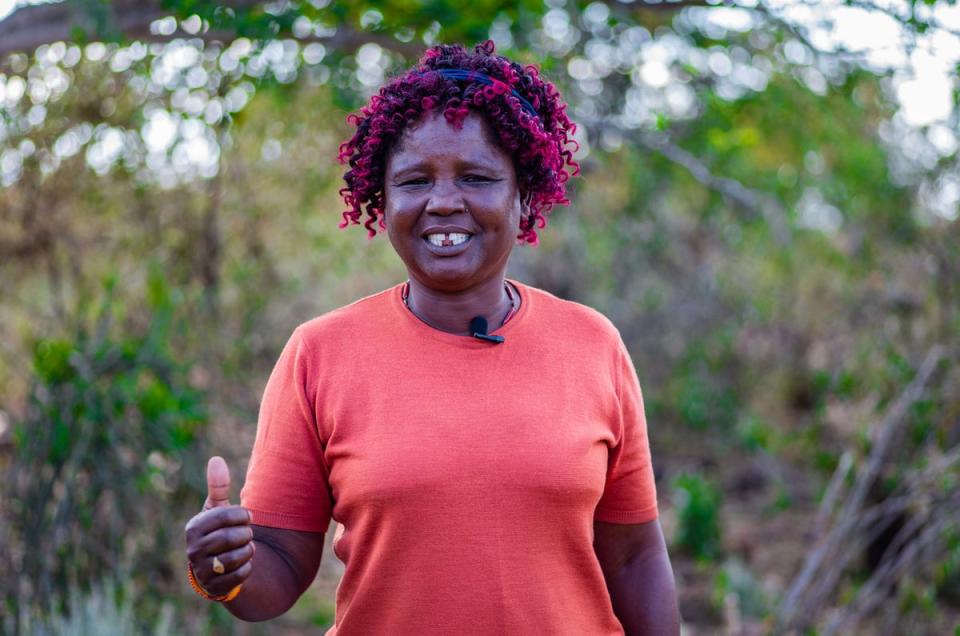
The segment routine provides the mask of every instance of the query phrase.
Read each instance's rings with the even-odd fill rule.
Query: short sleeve
[[[301,531],[325,532],[330,520],[332,503],[322,445],[316,421],[315,402],[317,374],[315,368],[317,361],[304,339],[302,331],[296,330],[286,345],[268,380],[260,406],[256,437],[241,497],[241,504],[251,512],[254,524]]]
[[[618,405],[614,429],[620,434],[609,450],[607,474],[604,490],[595,512],[595,519],[604,522],[627,524],[645,523],[657,518],[658,512],[655,486],[642,395],[634,365],[620,338],[616,354],[616,392]]]

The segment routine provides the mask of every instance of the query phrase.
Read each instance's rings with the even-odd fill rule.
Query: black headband
[[[499,83],[510,88],[506,83],[495,79],[479,71],[471,71],[460,69],[452,69],[445,68],[441,69],[434,69],[437,73],[446,78],[456,80],[475,81],[484,85],[489,86]],[[530,102],[523,97],[516,89],[510,89],[513,96],[517,98],[526,112],[534,118],[538,118],[538,114]]]

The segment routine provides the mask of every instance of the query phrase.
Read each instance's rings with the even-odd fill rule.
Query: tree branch
[[[778,623],[781,628],[795,626],[796,621],[809,621],[819,600],[826,597],[832,592],[852,555],[852,546],[847,545],[851,535],[855,535],[863,516],[863,507],[869,488],[876,480],[910,408],[922,395],[944,356],[945,352],[943,346],[935,345],[929,351],[913,379],[894,402],[873,429],[871,451],[865,463],[859,471],[852,489],[845,500],[833,529],[808,552],[801,570],[794,579],[783,599],[778,614]],[[816,579],[816,594],[807,594],[808,589]],[[822,566],[829,563],[830,567],[822,572]]]
[[[15,52],[31,53],[41,45],[62,41],[76,40],[78,29],[92,39],[103,36],[96,33],[82,7],[72,0],[62,2],[23,6],[0,22],[0,57]],[[164,42],[179,38],[197,38],[206,41],[230,42],[238,37],[236,32],[221,30],[189,34],[180,30],[168,35],[151,32],[150,26],[154,21],[174,14],[163,6],[162,0],[119,0],[109,4],[109,28],[125,39],[152,42]],[[408,57],[417,56],[423,48],[415,42],[405,43],[383,34],[357,31],[345,25],[339,25],[334,35],[326,37],[312,36],[297,39],[303,42],[318,41],[333,49],[347,51],[354,50],[367,43],[373,43]],[[247,9],[261,3],[254,0],[231,0],[221,5],[237,9]]]
[[[643,133],[638,137],[641,144],[660,153],[669,160],[683,167],[698,181],[705,186],[719,193],[738,205],[762,216],[767,221],[778,243],[785,246],[791,242],[791,235],[786,219],[786,213],[779,201],[774,198],[759,191],[748,188],[738,180],[714,175],[708,166],[695,156],[676,144],[665,134]]]
[[[844,483],[853,465],[853,454],[849,448],[841,456],[837,466],[823,497],[814,525],[814,536],[818,539],[823,536],[843,488]]]

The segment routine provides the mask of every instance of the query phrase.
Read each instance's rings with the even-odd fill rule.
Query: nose
[[[431,190],[425,209],[428,214],[433,214],[443,216],[448,216],[466,210],[466,205],[459,189],[455,184],[445,180],[437,180]]]

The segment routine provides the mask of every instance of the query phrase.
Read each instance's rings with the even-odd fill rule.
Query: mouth
[[[457,232],[450,232],[448,233],[431,233],[424,236],[425,240],[431,245],[438,248],[462,246],[472,238],[472,234]]]

